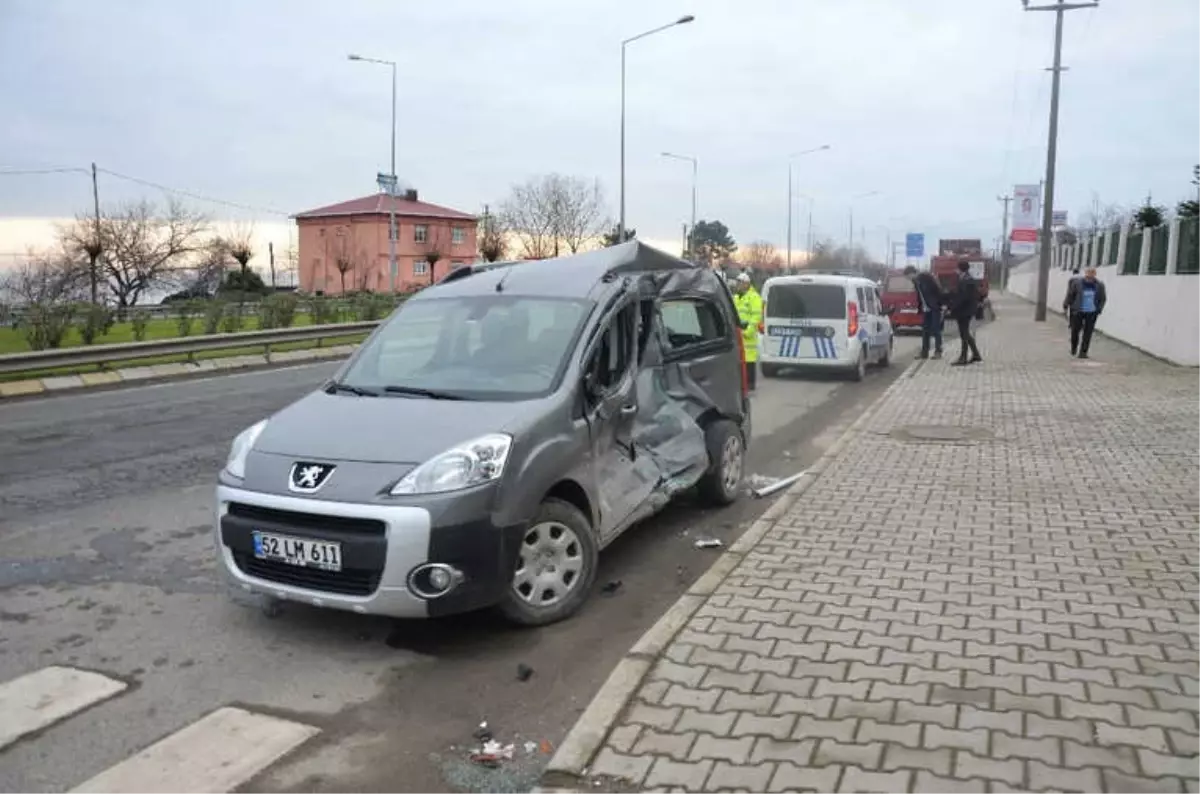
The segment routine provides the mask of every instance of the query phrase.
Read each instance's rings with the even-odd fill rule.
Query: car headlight
[[[454,447],[428,460],[403,477],[391,490],[392,495],[434,494],[459,490],[496,480],[501,476],[511,447],[512,437],[505,434],[490,434]]]
[[[245,465],[248,454],[257,439],[267,424],[267,420],[263,420],[242,431],[233,441],[225,467],[225,473],[242,480],[245,475]]]

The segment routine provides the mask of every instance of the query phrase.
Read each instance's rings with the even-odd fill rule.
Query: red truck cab
[[[912,278],[899,270],[893,270],[888,272],[880,291],[881,303],[886,312],[890,309],[890,316],[894,332],[919,331],[922,325],[922,316],[919,299]]]
[[[952,293],[956,290],[959,272],[959,262],[968,262],[969,271],[978,284],[980,303],[986,302],[988,296],[989,286],[987,276],[986,262],[982,256],[963,254],[946,254],[933,257],[931,261],[931,271],[942,287],[943,292]]]

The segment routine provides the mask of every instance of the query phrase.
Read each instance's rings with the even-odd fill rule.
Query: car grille
[[[386,523],[380,520],[344,517],[282,510],[235,502],[228,504],[228,514],[236,517],[259,522],[267,522],[278,525],[320,530],[328,532],[354,535],[380,537],[386,535]]]
[[[341,595],[366,596],[374,593],[378,587],[382,574],[382,570],[346,569],[336,572],[294,566],[259,559],[249,554],[234,551],[233,556],[239,569],[249,576],[286,585]]]

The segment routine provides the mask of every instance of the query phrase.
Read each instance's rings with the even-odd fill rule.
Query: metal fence
[[[24,352],[0,356],[0,375],[31,371],[90,366],[110,367],[117,364],[167,356],[193,356],[198,353],[226,350],[262,348],[268,354],[273,346],[307,342],[318,348],[324,341],[367,334],[378,325],[380,321],[360,321],[334,324],[168,339],[122,344],[97,345],[60,349]]]

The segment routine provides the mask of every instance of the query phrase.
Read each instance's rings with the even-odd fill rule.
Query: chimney
[[[414,202],[418,200],[418,191],[414,188],[405,189],[404,198],[409,201],[414,201]]]

